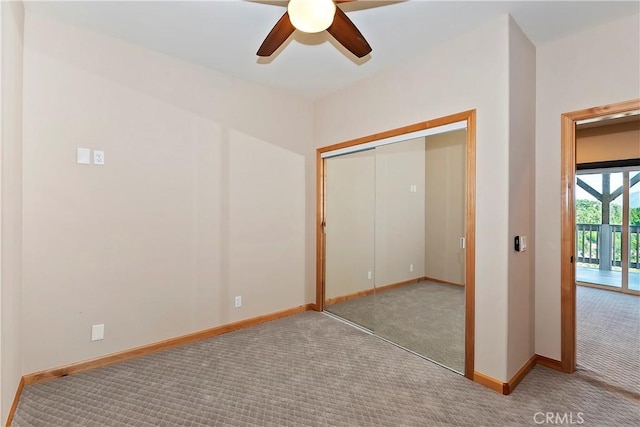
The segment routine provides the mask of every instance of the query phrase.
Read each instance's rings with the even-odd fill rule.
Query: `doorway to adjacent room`
[[[640,204],[640,99],[562,114],[561,315],[561,369],[569,373],[574,372],[577,366],[596,381],[602,382],[623,392],[632,394],[640,392],[640,364],[637,358],[638,332],[640,305],[638,277],[639,246],[638,237]],[[613,141],[624,133],[627,143]]]

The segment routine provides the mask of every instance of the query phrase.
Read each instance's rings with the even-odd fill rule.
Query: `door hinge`
[[[572,263],[574,263],[574,256],[571,256],[570,261]]]

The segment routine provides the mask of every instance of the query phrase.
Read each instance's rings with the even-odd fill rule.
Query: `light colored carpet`
[[[591,376],[612,386],[619,387],[631,393],[640,394],[640,297],[606,290],[577,286],[577,359],[578,369],[583,370],[585,375]]]
[[[463,287],[425,281],[414,284],[400,287],[372,295],[331,305],[326,310],[370,330],[376,334],[452,369],[460,373],[464,373],[464,302],[465,296]]]
[[[309,312],[107,367],[25,387],[14,421],[14,426],[218,426],[535,426],[540,413],[571,414],[575,422],[580,412],[585,426],[640,426],[638,401],[613,389],[604,387],[581,374],[567,375],[537,366],[510,396],[502,396],[436,365],[321,313]]]

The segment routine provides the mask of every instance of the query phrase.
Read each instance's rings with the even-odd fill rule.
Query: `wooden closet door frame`
[[[317,149],[316,208],[316,296],[315,311],[324,311],[325,291],[325,275],[326,245],[324,232],[325,216],[324,208],[325,204],[325,170],[326,166],[322,154],[326,152],[355,146],[387,138],[394,137],[454,123],[466,121],[467,130],[466,151],[466,238],[465,308],[465,376],[473,381],[474,375],[475,313],[475,227],[476,205],[476,109],[414,124]]]

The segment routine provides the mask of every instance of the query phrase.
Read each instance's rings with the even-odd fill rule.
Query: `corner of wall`
[[[0,326],[1,341],[0,354],[0,375],[2,379],[0,393],[0,419],[3,423],[7,422],[22,377],[21,338],[21,306],[22,260],[21,256],[22,214],[22,71],[24,24],[24,4],[20,1],[1,3],[0,22],[0,54],[1,60],[0,83],[0,203],[2,207],[0,221],[1,250],[0,255]]]
[[[85,360],[300,305],[313,301],[315,156],[312,143],[313,105],[310,100],[240,79],[85,28],[70,25],[26,10],[24,72],[24,221],[22,234],[24,275],[22,286],[22,368],[25,374]],[[74,159],[79,140],[85,148],[105,150],[105,166],[77,165]],[[104,340],[94,344],[85,337],[93,324],[104,324],[108,331]],[[57,352],[46,351],[62,339],[67,344]],[[242,307],[234,308],[234,296],[242,295]],[[150,74],[139,70],[162,70]]]
[[[535,254],[534,246],[535,202],[535,88],[536,80],[535,47],[513,18],[509,16],[509,147],[509,234],[511,246],[515,236],[527,236],[527,250],[519,252],[512,247],[509,256],[508,312],[507,377],[511,376],[524,366],[534,353],[535,300],[534,295],[535,282],[533,269]]]

